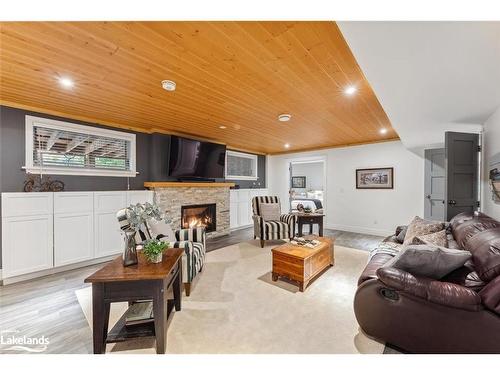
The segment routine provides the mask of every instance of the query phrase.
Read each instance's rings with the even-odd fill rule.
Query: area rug
[[[353,311],[353,299],[356,289],[356,282],[367,261],[368,252],[335,245],[335,266],[327,270],[302,293],[296,286],[281,280],[273,282],[271,278],[271,248],[277,244],[270,242],[265,248],[261,249],[257,241],[247,241],[207,253],[204,269],[193,286],[190,298],[183,295],[181,311],[175,313],[170,321],[167,337],[167,353],[199,354],[212,353],[286,353],[290,354],[311,353],[367,353],[380,354],[384,352],[384,344],[370,339],[360,332]],[[131,340],[124,343],[107,345],[107,352],[126,353],[155,353],[155,340],[151,338]],[[86,287],[75,293],[91,328],[91,287]],[[127,308],[127,303],[112,304],[110,317],[111,328]]]

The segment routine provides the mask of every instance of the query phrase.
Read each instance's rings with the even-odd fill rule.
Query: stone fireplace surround
[[[208,239],[230,234],[230,197],[229,188],[235,185],[231,183],[187,182],[146,182],[144,186],[154,191],[154,200],[163,211],[168,211],[168,214],[172,220],[171,226],[174,231],[181,228],[181,207],[189,205],[208,204],[216,203],[216,230],[207,234]]]

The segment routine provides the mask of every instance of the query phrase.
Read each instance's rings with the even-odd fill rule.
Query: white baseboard
[[[46,276],[62,272],[76,269],[88,266],[105,262],[115,259],[118,256],[116,255],[95,259],[64,266],[56,267],[45,270],[35,272],[22,275],[9,277],[5,279],[1,279],[1,285],[7,285],[23,281],[29,280]]]
[[[230,228],[230,232],[236,231],[239,230],[253,227],[253,224],[248,224],[250,225],[245,225],[237,227]]]
[[[389,229],[385,229],[371,228],[359,226],[351,226],[339,224],[330,223],[326,223],[324,228],[335,230],[339,230],[357,233],[372,235],[381,236],[385,237],[393,234],[393,230]]]

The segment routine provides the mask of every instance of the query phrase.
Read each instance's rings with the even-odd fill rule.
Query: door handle
[[[449,200],[448,203],[449,205],[454,206],[456,203],[456,201],[454,200]]]
[[[427,199],[431,199],[431,195],[430,194],[426,196]]]

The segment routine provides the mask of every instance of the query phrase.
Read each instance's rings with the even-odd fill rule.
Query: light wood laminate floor
[[[49,339],[50,343],[45,353],[92,353],[92,333],[75,295],[75,291],[89,285],[83,283],[84,278],[103,266],[99,264],[19,283],[0,287],[0,331],[16,331],[16,336],[39,337],[43,335]],[[338,245],[369,251],[373,249],[383,238],[379,237],[340,231],[325,230],[325,235],[335,237]],[[211,251],[253,238],[253,228],[248,228],[234,231],[231,235],[208,241],[207,246],[207,251]],[[0,345],[0,354],[7,353]]]

